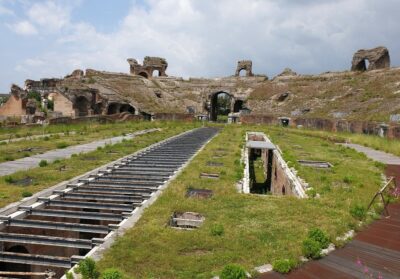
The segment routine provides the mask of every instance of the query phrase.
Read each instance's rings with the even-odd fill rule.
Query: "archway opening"
[[[0,270],[2,271],[6,271],[25,272],[30,272],[31,270],[31,266],[26,264],[11,263],[7,262],[2,262],[4,263],[0,263]],[[29,252],[24,246],[20,245],[16,245],[9,248],[5,250],[5,252],[9,252],[23,254],[29,254]],[[25,277],[20,277],[23,278],[27,278]]]
[[[161,75],[161,71],[156,69],[154,71],[153,69],[152,75],[153,77],[156,76],[160,77]]]
[[[75,107],[77,111],[77,116],[81,117],[86,116],[88,115],[89,103],[89,102],[85,97],[81,96],[77,98],[75,102]]]
[[[148,78],[148,74],[145,72],[141,72],[137,75],[139,75],[147,79]]]
[[[236,100],[234,104],[234,107],[233,112],[241,112],[239,111],[243,109],[244,102],[242,101],[244,100]]]
[[[231,106],[232,96],[229,94],[225,92],[218,92],[211,96],[210,113],[210,120],[213,121],[223,122],[227,122],[228,116],[228,115],[231,111]]]
[[[120,113],[124,112],[128,112],[132,114],[136,113],[135,112],[135,108],[128,104],[124,104],[120,107],[119,111]]]
[[[109,105],[107,109],[107,115],[110,115],[118,113],[118,104],[114,103],[113,103],[109,104]]]
[[[243,77],[247,76],[247,70],[243,68],[243,70],[242,68],[239,72],[239,76],[241,77]]]
[[[358,71],[366,71],[368,69],[369,65],[369,61],[368,59],[364,59],[362,60],[357,64],[356,69]]]

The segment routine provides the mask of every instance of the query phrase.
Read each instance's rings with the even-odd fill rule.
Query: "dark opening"
[[[368,69],[369,63],[368,59],[364,59],[360,61],[356,66],[356,70],[359,71],[366,71]]]
[[[282,195],[285,195],[286,194],[286,190],[284,184],[282,187]]]
[[[77,110],[78,115],[79,117],[86,116],[88,115],[89,103],[89,102],[85,97],[81,96],[76,99],[75,106]]]
[[[234,104],[234,108],[233,112],[241,112],[239,111],[243,109],[243,105],[245,103],[241,100],[236,100]]]
[[[141,72],[137,75],[139,75],[145,78],[148,78],[148,74],[145,72]]]
[[[210,120],[213,121],[223,122],[227,122],[228,116],[230,112],[232,96],[229,94],[225,92],[220,92],[213,94],[211,98],[210,111]]]
[[[255,149],[251,148],[249,156],[249,171],[251,183],[250,188],[250,193],[263,194],[267,194],[270,190],[270,183],[268,184],[265,173],[264,162],[262,158],[262,149]],[[267,169],[271,172],[271,170]],[[269,153],[268,156],[269,159]]]
[[[119,105],[115,103],[113,103],[109,105],[107,110],[107,114],[110,115],[118,113],[118,109]]]
[[[30,265],[14,263],[4,262],[5,263],[0,263],[0,270],[2,271],[6,271],[25,272],[29,272],[31,271],[31,267]],[[24,246],[20,245],[16,245],[11,247],[4,252],[8,252],[25,254],[29,254],[29,252]],[[22,278],[29,278],[27,277],[19,277]]]
[[[288,127],[289,125],[290,119],[286,118],[281,118],[280,121],[281,121],[281,125],[284,127]]]
[[[120,110],[118,110],[122,113],[123,112],[128,112],[134,114],[135,112],[134,106],[133,108],[131,105],[127,104],[123,104],[120,108]]]
[[[100,234],[87,232],[79,232],[79,238],[81,239],[85,239],[100,238],[101,236]],[[100,225],[100,220],[86,219],[80,219],[79,223],[83,224],[96,225]],[[85,256],[88,252],[89,250],[81,248],[79,250],[79,255],[81,256]],[[97,209],[87,209],[85,208],[81,210],[84,212],[101,212]],[[91,200],[88,202],[96,202],[95,200]]]

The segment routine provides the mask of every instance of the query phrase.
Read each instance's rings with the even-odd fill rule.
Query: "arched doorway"
[[[366,71],[368,68],[369,64],[369,60],[368,59],[364,59],[362,60],[355,66],[355,70],[360,71]]]
[[[236,100],[234,104],[234,107],[233,112],[241,112],[239,111],[243,109],[244,101],[242,100]]]
[[[147,79],[148,78],[148,74],[145,72],[141,72],[137,75],[139,75]]]
[[[108,105],[107,111],[107,115],[110,115],[115,114],[119,112],[119,104],[115,103],[112,103]]]
[[[132,114],[136,113],[135,112],[135,108],[128,104],[124,104],[120,107],[119,111],[120,113],[124,112],[128,112]]]
[[[89,105],[89,101],[84,97],[83,96],[80,96],[76,99],[75,103],[75,107],[77,112],[77,116],[80,117],[87,116],[88,114]]]
[[[25,272],[29,272],[32,270],[31,269],[30,265],[14,263],[4,262],[5,263],[0,263],[0,270],[2,271],[6,271]],[[9,252],[23,254],[29,254],[29,252],[24,246],[20,245],[15,245],[17,246],[13,246],[5,250],[5,252]]]
[[[161,75],[161,71],[156,69],[154,71],[153,69],[152,75],[153,77],[156,76],[160,77]]]
[[[232,97],[229,93],[221,91],[221,92],[214,93],[211,97],[210,108],[210,120],[213,121],[217,121],[226,122],[227,120],[228,115],[231,111],[231,107]]]

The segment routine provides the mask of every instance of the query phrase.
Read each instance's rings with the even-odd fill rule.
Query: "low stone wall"
[[[194,121],[195,118],[193,114],[175,113],[155,113],[154,116],[154,120],[160,120],[164,121],[171,120],[175,120],[191,122]]]
[[[359,133],[377,135],[391,139],[400,139],[400,125],[396,123],[390,123],[386,124],[378,122],[358,121],[330,119],[316,118],[291,118],[289,125],[293,127],[296,127],[300,125],[306,128],[335,132],[342,132]],[[240,117],[240,122],[246,124],[280,124],[278,117],[269,115],[255,115],[251,114],[249,115],[244,115]]]

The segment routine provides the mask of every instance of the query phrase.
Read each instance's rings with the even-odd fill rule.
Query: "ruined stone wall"
[[[168,121],[175,120],[191,122],[194,121],[194,115],[192,114],[174,113],[158,113],[154,114],[154,120]]]
[[[0,107],[0,115],[5,116],[19,116],[26,115],[25,107],[24,109],[23,106],[23,102],[22,98],[17,98],[16,96],[12,95],[11,94],[8,100],[4,105]]]
[[[57,92],[58,93],[51,93],[54,103],[54,110],[55,112],[59,112],[64,116],[75,117],[75,110],[74,110],[72,102],[67,98],[61,94]]]
[[[272,170],[271,191],[272,195],[284,195],[295,196],[292,189],[293,187],[290,180],[289,180],[284,168],[277,158],[276,151],[274,153],[273,159]]]

